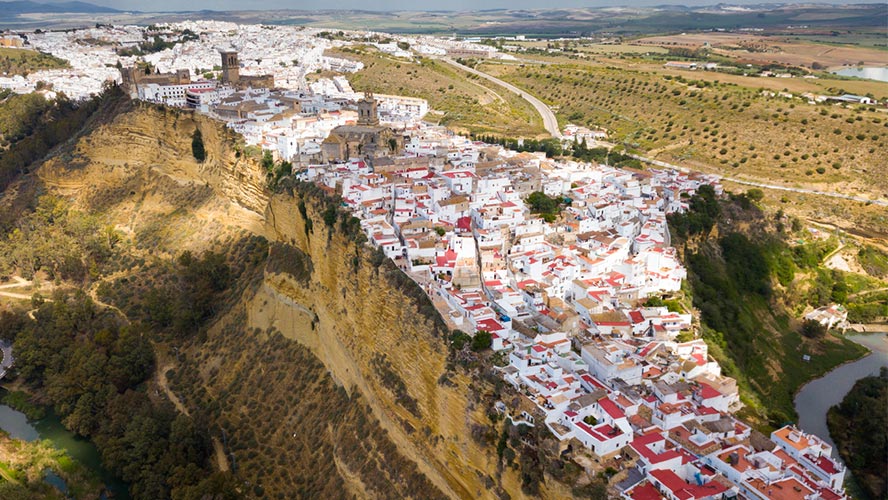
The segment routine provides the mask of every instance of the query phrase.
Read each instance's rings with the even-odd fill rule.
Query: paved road
[[[2,362],[0,362],[0,378],[3,378],[8,370],[12,365],[14,361],[12,350],[12,345],[5,341],[0,341],[0,351],[2,351]]]
[[[461,64],[449,58],[442,58],[443,61],[472,74],[479,76],[505,88],[518,95],[530,103],[542,117],[544,125],[549,134],[556,138],[562,138],[555,115],[547,105],[534,96],[515,86],[490,75]]]
[[[529,93],[515,86],[490,75],[461,64],[449,58],[441,58],[446,62],[472,74],[482,77],[507,89],[517,94],[532,104],[539,113],[543,119],[545,128],[553,137],[562,138],[555,115],[547,105]],[[755,187],[806,194],[816,195],[874,204],[882,206],[888,206],[888,200],[872,200],[867,198],[840,193],[800,188],[796,188],[745,180],[729,177],[721,177],[722,180]],[[628,155],[644,162],[685,172],[692,172],[688,168],[679,166],[637,155]]]

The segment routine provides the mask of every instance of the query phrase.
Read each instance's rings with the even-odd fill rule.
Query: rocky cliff
[[[172,394],[190,413],[200,415],[221,444],[219,467],[231,467],[249,495],[289,498],[294,492],[306,496],[494,498],[507,490],[512,498],[523,498],[518,471],[497,467],[498,458],[488,439],[471,436],[488,421],[488,406],[477,403],[478,381],[449,366],[445,327],[423,292],[394,266],[360,241],[353,221],[316,190],[304,185],[275,195],[267,190],[264,170],[235,134],[207,118],[148,105],[128,103],[112,118],[45,163],[36,173],[46,190],[69,197],[77,208],[96,214],[128,236],[137,255],[149,259],[170,258],[184,250],[224,249],[249,232],[269,240],[270,254],[262,276],[256,276],[238,301],[230,305],[206,335],[176,346],[181,355],[161,362],[160,380],[169,378]],[[198,164],[190,153],[193,130],[200,128],[208,158]]]

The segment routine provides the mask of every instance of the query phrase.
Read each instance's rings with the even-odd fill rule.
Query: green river
[[[127,484],[115,477],[102,466],[99,452],[93,443],[86,439],[78,437],[64,428],[58,416],[50,410],[42,420],[30,422],[24,414],[6,405],[0,405],[0,428],[10,434],[11,437],[27,441],[44,440],[49,440],[56,448],[63,449],[74,459],[96,473],[116,500],[130,500]],[[6,394],[6,390],[0,389],[0,398]]]

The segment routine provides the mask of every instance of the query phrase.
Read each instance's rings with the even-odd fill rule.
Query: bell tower
[[[239,68],[238,53],[233,50],[220,50],[222,61],[221,68],[222,66],[222,80],[223,84],[237,85],[239,78]]]
[[[376,101],[372,93],[366,92],[364,98],[358,101],[358,125],[367,126],[379,126],[379,121]]]

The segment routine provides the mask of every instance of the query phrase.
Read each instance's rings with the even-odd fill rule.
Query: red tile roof
[[[683,480],[671,470],[656,470],[650,472],[650,475],[657,479],[664,487],[668,489],[680,500],[690,500],[698,498],[703,498],[715,496],[727,490],[727,487],[718,482],[712,481],[705,484],[701,485]]]
[[[624,418],[625,414],[613,401],[606,397],[599,400],[598,403],[601,407],[611,418],[615,419]]]

